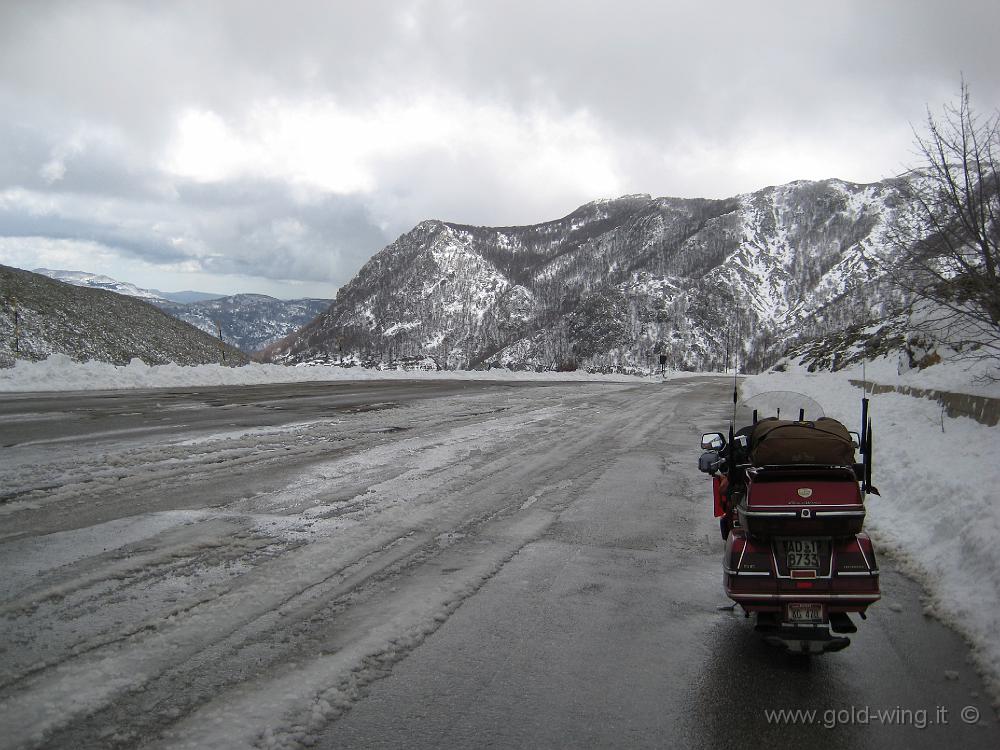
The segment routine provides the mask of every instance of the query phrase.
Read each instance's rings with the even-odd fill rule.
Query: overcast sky
[[[956,97],[963,73],[977,109],[992,112],[1000,102],[997,38],[1000,4],[994,0],[647,2],[567,0],[274,1],[66,2],[2,0],[0,15],[0,264],[94,271],[165,291],[259,292],[281,297],[332,296],[373,254],[424,218],[488,225],[528,224],[558,218],[591,199],[634,193],[688,197],[724,197],[798,179],[880,180],[914,164],[912,128]]]

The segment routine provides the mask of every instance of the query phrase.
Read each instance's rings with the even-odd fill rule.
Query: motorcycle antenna
[[[735,429],[735,425],[738,399],[738,383],[737,379],[739,360],[739,353],[734,345],[734,362],[733,385],[733,416],[731,424],[733,429]]]
[[[863,469],[862,492],[866,497],[868,493],[879,495],[879,491],[871,485],[872,472],[873,444],[872,429],[866,372],[866,359],[862,358],[862,384],[863,390],[861,414],[861,425],[859,450],[862,455]]]
[[[868,452],[868,443],[866,439],[869,420],[869,403],[867,387],[866,368],[866,360],[862,359],[862,388],[863,386],[861,417],[860,442],[860,451],[864,457]]]
[[[737,409],[738,393],[738,383],[737,378],[739,358],[738,353],[734,345],[734,369],[733,402],[733,414],[729,430],[729,448],[728,469],[728,485],[727,492],[731,501],[736,476],[735,457],[735,426]]]

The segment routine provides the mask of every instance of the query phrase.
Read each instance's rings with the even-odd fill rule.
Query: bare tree
[[[898,255],[897,281],[914,296],[917,326],[933,339],[949,346],[967,358],[1000,357],[1000,174],[997,167],[1000,154],[1000,113],[982,119],[971,109],[968,87],[963,80],[958,105],[946,105],[940,118],[928,112],[926,134],[915,133],[918,152],[924,164],[907,175],[904,191],[910,205],[899,210],[890,236]]]

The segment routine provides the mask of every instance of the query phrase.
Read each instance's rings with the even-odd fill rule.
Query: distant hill
[[[163,301],[167,299],[163,294],[154,290],[143,289],[127,282],[121,282],[108,276],[81,271],[76,271],[39,268],[32,272],[73,285],[109,291],[151,301]]]
[[[163,310],[209,333],[217,333],[216,322],[220,325],[224,340],[249,353],[258,351],[293,333],[312,321],[329,307],[332,301],[328,299],[314,299],[280,300],[266,295],[250,294],[240,294],[206,301],[183,304],[164,302],[155,303]]]
[[[193,291],[167,293],[152,289],[145,289],[106,276],[80,271],[37,269],[34,272],[74,285],[101,289],[146,300],[174,316],[213,336],[217,334],[217,322],[220,327],[225,341],[248,353],[256,352],[293,333],[310,322],[329,307],[333,300],[307,298],[291,300],[280,300],[266,295],[254,294],[241,294],[229,296]]]
[[[83,287],[61,282],[40,274],[0,265],[0,366],[11,366],[15,359],[39,360],[57,352],[81,361],[96,360],[122,365],[137,357],[148,364],[174,363],[185,365],[219,363],[224,357],[227,364],[242,364],[248,362],[247,356],[234,347],[226,345],[221,348],[217,339],[139,299],[103,289]],[[16,309],[18,324],[15,337],[14,313]]]
[[[128,282],[123,282],[104,275],[81,271],[38,268],[32,271],[72,285],[101,289],[154,302],[174,302],[183,304],[217,299],[226,296],[221,294],[187,290],[176,292],[165,292],[155,289],[144,289]]]

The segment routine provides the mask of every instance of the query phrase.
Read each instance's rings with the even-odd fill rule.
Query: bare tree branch
[[[945,106],[939,118],[928,110],[925,134],[915,133],[915,146],[923,163],[907,175],[906,193],[910,208],[898,211],[887,237],[895,252],[894,271],[897,284],[921,303],[930,303],[935,312],[928,315],[928,305],[923,304],[923,321],[943,343],[968,357],[996,357],[1000,349],[1000,196],[1000,114],[995,112],[984,120],[973,111],[967,84],[963,79],[958,103]]]

